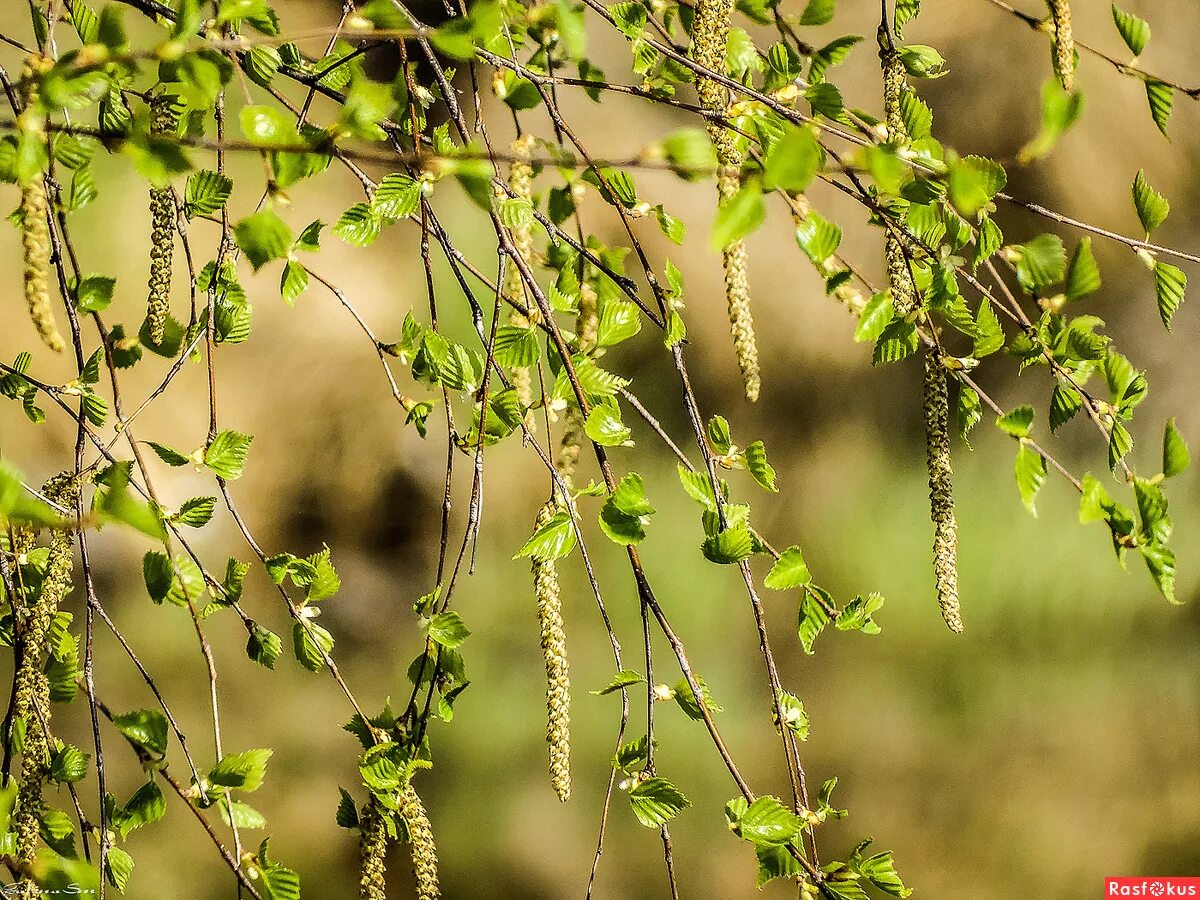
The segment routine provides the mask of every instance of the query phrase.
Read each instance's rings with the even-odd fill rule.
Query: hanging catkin
[[[1074,76],[1076,60],[1076,54],[1072,28],[1071,14],[1069,0],[1047,0],[1054,30],[1054,58],[1056,72],[1062,88],[1068,92],[1074,90]]]
[[[23,870],[33,863],[39,841],[39,824],[42,807],[42,792],[50,761],[50,744],[47,732],[50,715],[49,681],[44,673],[51,622],[72,586],[73,542],[71,528],[55,528],[51,533],[44,577],[36,596],[24,604],[14,603],[14,628],[20,652],[15,679],[13,721],[21,723],[24,729],[20,775],[12,828],[15,834],[15,856]],[[50,479],[42,488],[43,495],[53,502],[73,510],[78,496],[77,481],[65,474]],[[37,885],[22,876],[16,896],[33,900],[41,895]],[[19,536],[14,552],[23,557],[32,549],[32,534],[26,532]]]
[[[560,588],[555,560],[535,560],[532,567],[541,646],[546,674],[547,735],[550,784],[561,802],[569,800],[571,789],[570,756],[570,695],[569,672]],[[535,530],[548,523],[560,506],[552,499],[543,506],[535,522]]]
[[[560,801],[567,802],[571,792],[570,747],[570,694],[569,671],[559,578],[555,560],[534,560],[532,567],[541,645],[546,672],[547,732],[550,783]],[[565,416],[563,434],[555,464],[556,473],[566,487],[570,488],[586,436],[582,414],[577,407],[570,407]],[[589,354],[596,349],[598,334],[598,295],[586,278],[581,278],[576,332],[579,352]],[[541,509],[535,523],[535,531],[547,523],[557,511],[570,502],[569,497],[561,497],[556,487],[552,497]]]
[[[383,811],[373,798],[363,806],[359,819],[361,872],[360,877],[360,900],[386,900],[386,855],[388,844],[388,834]]]
[[[24,259],[23,264],[24,292],[30,318],[44,344],[56,353],[65,350],[65,342],[56,324],[51,304],[50,287],[50,270],[51,244],[48,220],[48,202],[45,184],[42,174],[38,172],[22,185],[20,205]],[[32,115],[38,101],[36,74],[41,58],[32,58],[23,71],[26,116]]]
[[[957,574],[957,528],[954,510],[951,457],[948,426],[949,412],[945,369],[941,363],[937,347],[927,347],[924,357],[923,409],[932,520],[934,527],[934,568],[936,593],[942,615],[949,628],[956,633],[963,630],[958,593]],[[903,66],[899,56],[881,30],[880,53],[883,73],[885,122],[891,141],[906,141],[908,136],[901,110],[901,102],[906,86]],[[896,310],[902,314],[913,313],[918,307],[918,297],[900,237],[889,228],[885,240],[885,251],[890,286]]]
[[[504,268],[503,294],[507,300],[517,306],[510,309],[509,322],[515,326],[528,329],[540,322],[540,316],[527,291],[522,273],[514,261],[508,260]],[[508,185],[513,197],[526,200],[531,199],[532,193],[533,170],[527,159],[532,138],[528,135],[519,138],[511,145],[515,158],[510,167]],[[534,245],[532,224],[517,224],[510,231],[513,247],[527,266],[532,264]],[[529,407],[533,401],[533,377],[529,367],[516,367],[512,373],[512,382],[522,406]],[[534,418],[529,416],[526,425],[533,426]],[[528,314],[522,313],[520,309],[528,310]]]
[[[927,447],[927,460],[932,520],[934,527],[934,566],[938,603],[947,626],[957,634],[963,631],[957,584],[957,527],[954,508],[951,456],[948,420],[948,397],[945,368],[941,363],[935,348],[928,348],[924,357],[924,385],[923,408]]]
[[[148,195],[152,227],[147,310],[147,324],[151,342],[157,346],[164,340],[165,326],[169,313],[176,211],[173,193],[170,187],[152,187]],[[150,134],[162,135],[174,131],[176,120],[171,95],[158,94],[150,102]]]
[[[750,303],[746,248],[743,241],[737,240],[722,249],[727,308],[736,355],[747,399],[752,402],[758,400],[761,384],[758,354]],[[715,72],[724,72],[730,21],[734,5],[732,0],[701,0],[697,3],[692,33],[692,56],[696,63]],[[720,200],[725,203],[739,190],[742,159],[732,132],[715,122],[709,122],[708,133],[716,148],[719,163],[717,183]],[[728,110],[729,96],[727,88],[708,78],[700,77],[696,84],[701,107],[710,114],[725,116]]]
[[[431,825],[422,801],[410,782],[405,785],[400,796],[397,811],[407,831],[415,877],[417,900],[436,900],[441,896],[438,878],[436,849]]]

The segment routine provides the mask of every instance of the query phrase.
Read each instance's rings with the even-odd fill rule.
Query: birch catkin
[[[570,696],[569,669],[560,588],[555,560],[535,560],[532,567],[541,645],[546,673],[547,735],[550,784],[561,802],[569,800],[571,789],[570,756]],[[557,511],[559,505],[552,499],[543,506],[535,523],[535,530],[545,525]]]
[[[1074,90],[1074,78],[1076,55],[1069,0],[1047,0],[1050,9],[1054,33],[1055,68],[1061,85],[1068,92]]]
[[[927,448],[927,461],[934,540],[933,546],[935,585],[939,607],[947,626],[956,633],[963,631],[957,583],[957,527],[954,509],[951,456],[948,425],[949,413],[945,368],[941,363],[937,347],[927,347],[924,355],[923,414]],[[881,61],[883,70],[885,123],[892,141],[905,141],[908,137],[901,109],[901,102],[906,86],[903,66],[899,56],[881,34]],[[885,252],[890,286],[896,310],[903,315],[914,312],[920,306],[901,238],[889,228],[885,241]]]
[[[50,714],[49,682],[44,672],[51,622],[72,586],[73,548],[72,530],[58,527],[51,532],[45,573],[36,597],[24,605],[14,603],[14,627],[20,649],[14,688],[13,721],[24,723],[24,738],[18,791],[13,813],[16,858],[25,868],[33,862],[39,843],[39,823],[42,806],[42,792],[50,761],[50,742],[47,732]],[[42,493],[50,500],[68,508],[74,508],[78,495],[77,481],[65,474],[51,479],[42,487]],[[22,876],[17,897],[36,898],[41,894],[36,884]],[[33,536],[24,532],[17,540],[24,546],[13,547],[22,556],[32,550]]]
[[[441,897],[438,876],[438,863],[432,828],[424,806],[410,781],[405,786],[400,796],[397,811],[407,831],[415,877],[417,900],[436,900]]]
[[[722,249],[727,307],[735,350],[747,400],[757,401],[761,388],[760,368],[750,302],[746,249],[743,241],[737,240]],[[700,0],[696,8],[692,34],[692,56],[696,63],[712,71],[724,72],[730,21],[734,4],[729,0]],[[722,202],[728,201],[739,190],[741,158],[732,132],[715,122],[709,122],[708,133],[716,148],[719,166],[717,177],[718,194]],[[729,90],[711,79],[700,76],[696,82],[700,104],[706,112],[723,116],[728,112]]]
[[[503,290],[505,298],[518,307],[510,310],[509,322],[517,327],[531,328],[541,320],[534,304],[530,302],[522,274],[516,263],[510,259],[505,267]],[[532,194],[533,168],[526,160],[529,153],[531,139],[529,135],[518,138],[513,144],[512,149],[516,158],[509,168],[508,186],[515,198],[529,200]],[[533,229],[531,224],[521,224],[510,229],[511,238],[515,251],[527,265],[532,261],[534,249]],[[528,407],[533,403],[533,377],[529,367],[518,367],[512,371],[512,383],[523,406]],[[534,424],[531,415],[526,425]],[[522,313],[518,309],[528,309],[528,314]]]
[[[149,205],[152,225],[147,310],[147,323],[151,342],[157,345],[162,343],[169,314],[176,212],[173,191],[168,187],[151,187]],[[175,120],[172,97],[160,94],[152,99],[150,105],[150,130],[152,134],[165,134],[174,130]]]
[[[48,199],[43,175],[39,172],[22,185],[20,206],[22,227],[24,292],[30,318],[44,344],[54,352],[62,352],[66,345],[55,321],[50,297],[50,271],[51,243],[48,219]],[[38,99],[36,76],[40,58],[32,58],[25,68],[23,78],[26,84],[24,121],[31,121]]]
[[[360,854],[361,866],[359,900],[386,900],[386,855],[388,843],[387,825],[378,804],[373,799],[362,807],[359,823],[360,833]]]

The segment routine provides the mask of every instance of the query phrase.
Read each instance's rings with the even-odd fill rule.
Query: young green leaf
[[[1188,446],[1177,428],[1174,417],[1167,422],[1163,435],[1162,470],[1165,477],[1173,477],[1182,473],[1190,463],[1190,455]]]
[[[630,802],[634,812],[640,822],[647,827],[658,828],[675,817],[684,809],[690,805],[690,801],[670,782],[663,778],[655,776],[641,782],[632,788],[629,793]]]

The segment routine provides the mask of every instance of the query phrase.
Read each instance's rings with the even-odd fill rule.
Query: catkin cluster
[[[936,346],[927,347],[924,358],[923,407],[931,508],[931,519],[934,526],[934,566],[936,594],[942,615],[949,628],[956,633],[963,630],[958,593],[957,574],[957,527],[954,509],[951,456],[948,425],[949,413],[946,373]],[[906,87],[903,66],[898,54],[887,42],[881,39],[881,58],[884,87],[884,112],[890,140],[902,141],[908,138],[900,104]],[[885,253],[891,291],[896,309],[901,314],[913,313],[920,305],[901,237],[889,229],[885,240]]]
[[[432,828],[422,801],[410,782],[404,788],[400,796],[397,812],[407,832],[415,875],[417,900],[436,900],[441,896],[438,878],[437,857]]]
[[[761,388],[761,375],[750,301],[746,248],[743,241],[737,240],[723,248],[722,255],[728,315],[737,359],[747,400],[757,401]],[[732,0],[701,0],[697,3],[692,33],[692,56],[696,63],[714,72],[724,72],[730,21],[734,5]],[[709,122],[708,133],[716,148],[719,163],[717,183],[720,200],[725,203],[739,190],[742,159],[732,132],[715,122]],[[724,116],[728,111],[729,95],[727,88],[709,78],[701,77],[696,82],[701,107],[710,114]]]
[[[13,721],[22,723],[24,730],[20,776],[12,826],[16,839],[15,856],[23,867],[33,862],[38,845],[42,795],[51,755],[49,734],[50,702],[49,683],[44,672],[51,622],[72,586],[73,550],[72,530],[58,527],[51,532],[45,573],[37,595],[24,604],[14,603],[14,628],[20,653],[14,680]],[[73,510],[78,496],[78,483],[66,474],[51,478],[42,488],[43,495],[54,502]],[[19,556],[27,554],[33,547],[33,533],[23,532],[16,537],[13,550]],[[32,881],[21,879],[18,897],[36,898],[40,893]]]
[[[360,879],[360,900],[386,900],[386,855],[388,844],[388,835],[384,815],[376,801],[372,799],[362,807],[359,819],[361,872]]]
[[[1054,32],[1055,68],[1061,85],[1065,91],[1073,91],[1076,55],[1069,0],[1048,0]]]
[[[147,324],[151,342],[157,345],[163,341],[166,323],[169,313],[176,211],[173,191],[168,187],[151,187],[149,194],[149,202],[152,230],[148,287]],[[175,130],[176,118],[171,95],[158,94],[150,101],[150,130],[152,134],[166,134]]]
[[[51,304],[50,279],[51,242],[48,219],[48,199],[44,180],[40,171],[22,185],[20,206],[22,227],[24,292],[30,318],[44,344],[56,353],[65,350],[65,341],[56,324]],[[24,94],[26,112],[23,118],[32,122],[38,100],[37,75],[41,62],[40,58],[32,58],[24,68],[23,79],[26,86]]]

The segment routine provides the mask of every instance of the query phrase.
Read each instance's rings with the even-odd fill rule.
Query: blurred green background
[[[940,623],[932,588],[917,364],[872,369],[869,347],[851,342],[852,319],[829,299],[793,240],[782,208],[749,243],[764,379],[762,401],[744,404],[724,321],[718,257],[706,249],[713,186],[638,173],[640,195],[683,217],[691,228],[684,248],[667,245],[651,221],[640,229],[657,260],[668,254],[687,276],[688,359],[704,414],[726,414],[739,444],[765,439],[782,491],[768,497],[735,472],[734,495],[754,501],[756,525],[778,546],[800,543],[817,580],[843,602],[870,589],[886,595],[879,637],[827,632],[811,658],[799,652],[794,595],[765,596],[784,684],[805,700],[814,724],[803,757],[811,783],[838,776],[836,799],[852,816],[820,830],[823,860],[835,859],[868,835],[896,853],[899,870],[918,896],[931,898],[1098,897],[1106,874],[1200,874],[1200,612],[1167,605],[1135,559],[1123,574],[1100,525],[1078,526],[1070,486],[1049,477],[1035,518],[1024,512],[1011,473],[1013,444],[985,420],[956,457],[965,635],[953,638]],[[321,620],[339,640],[335,653],[356,695],[371,708],[407,697],[406,666],[420,646],[410,603],[433,587],[445,449],[437,412],[426,441],[404,426],[369,343],[334,297],[315,284],[291,310],[278,299],[276,271],[246,272],[256,331],[249,344],[219,350],[220,424],[255,434],[248,475],[231,489],[264,549],[308,554],[329,543],[344,586]],[[579,898],[587,881],[620,700],[588,694],[611,678],[613,659],[576,555],[563,568],[573,687],[574,798],[562,807],[546,784],[541,660],[527,563],[511,561],[549,487],[532,454],[513,444],[490,453],[476,574],[462,579],[454,602],[475,634],[464,647],[470,681],[452,725],[434,724],[435,769],[419,778],[439,842],[446,897]],[[1198,104],[1178,97],[1170,143],[1153,128],[1140,85],[1085,54],[1079,76],[1088,112],[1049,160],[1022,170],[1012,158],[1037,129],[1039,85],[1049,74],[1048,43],[983,0],[931,5],[906,37],[939,47],[952,74],[921,86],[946,143],[1005,161],[1012,192],[1127,235],[1138,231],[1128,186],[1141,166],[1175,210],[1157,237],[1171,246],[1198,246]],[[338,728],[350,711],[332,680],[282,658],[273,673],[244,658],[245,631],[229,616],[205,623],[217,655],[226,750],[275,747],[266,786],[249,800],[269,818],[274,856],[300,871],[307,898],[348,898],[355,884],[356,835],[334,825],[338,785],[355,789],[357,742]],[[618,471],[639,470],[658,513],[642,552],[656,590],[723,711],[718,718],[736,759],[759,792],[785,791],[753,623],[737,575],[703,563],[700,525],[658,440],[628,411],[637,446],[612,452]],[[1169,337],[1158,320],[1150,275],[1125,247],[1096,242],[1105,288],[1083,306],[1106,319],[1119,347],[1145,370],[1152,390],[1136,421],[1136,467],[1157,472],[1161,426],[1170,415],[1199,447],[1194,354],[1200,318],[1185,304]],[[672,706],[659,706],[660,767],[695,803],[671,825],[683,897],[755,897],[753,853],[727,833],[720,808],[735,792],[703,729]],[[98,595],[162,685],[202,766],[213,754],[204,669],[185,614],[149,603],[139,576],[145,540],[107,531],[94,539]],[[84,269],[119,277],[108,323],[141,321],[149,231],[144,186],[124,159],[99,162],[102,197],[73,221]],[[428,314],[415,226],[400,222],[368,250],[351,249],[329,234],[312,268],[337,283],[383,339],[397,335],[405,313]],[[129,894],[139,898],[230,897],[234,882],[189,814],[171,797],[167,819],[130,837],[136,867]],[[617,798],[595,895],[606,900],[667,896],[659,843]],[[596,155],[622,155],[692,121],[616,95],[600,106],[564,92],[563,105]],[[649,329],[609,359],[684,448],[691,446],[668,359]],[[202,442],[207,424],[204,367],[192,364],[136,424],[136,436],[188,449]],[[69,465],[74,429],[54,409],[37,429],[11,403],[0,406],[2,452],[37,480]],[[1155,29],[1146,66],[1192,84],[1200,29],[1191,0],[1127,0]],[[69,380],[71,363],[38,351],[20,302],[18,233],[0,231],[5,296],[0,358],[35,348],[34,374],[52,383]],[[636,597],[622,552],[596,532],[589,544],[630,665],[640,657]],[[1200,496],[1190,474],[1170,486],[1181,599],[1194,600]],[[361,199],[350,176],[336,168],[315,184],[295,187],[283,215],[297,229]],[[153,699],[110,635],[98,633],[98,692],[116,709],[153,706]],[[1030,400],[1044,417],[1051,387],[1045,373],[990,358],[978,378],[1006,407]],[[819,186],[809,199],[846,228],[845,255],[877,276],[882,248],[860,210]],[[460,247],[487,272],[495,267],[488,227],[449,184],[435,198]],[[878,65],[869,38],[835,77],[851,105],[877,109]],[[1082,416],[1050,443],[1076,472],[1104,473],[1104,449]],[[249,552],[226,514],[194,538],[212,568]],[[1076,35],[1121,56],[1107,4],[1076,4]],[[265,576],[257,569],[247,581],[246,609],[284,635],[289,622]],[[874,35],[876,5],[846,2],[833,25],[814,31],[814,44],[847,33]],[[168,503],[213,491],[207,476],[152,464]],[[110,785],[123,799],[142,777],[112,730],[106,731]],[[249,213],[262,188],[259,162],[237,158],[234,215]],[[338,3],[281,3],[285,28],[308,28],[336,18]],[[139,401],[164,375],[166,363],[149,358],[123,379],[127,405]],[[439,309],[466,338],[461,296],[438,258]],[[625,45],[595,27],[589,52],[612,74],[626,64]],[[1023,241],[1050,224],[1002,205],[998,215],[1009,241]],[[86,706],[56,709],[59,733],[87,747]],[[460,456],[451,543],[462,535],[469,464]],[[621,237],[611,216],[595,204],[584,211],[589,228],[615,244]],[[409,867],[402,847],[391,858],[392,897],[411,895]],[[23,3],[0,11],[4,33],[28,36]],[[198,265],[213,253],[215,227],[192,226]],[[679,678],[665,644],[658,649],[659,681]],[[176,316],[186,310],[186,280],[176,271]],[[636,693],[629,734],[637,736],[645,709]],[[530,115],[525,126],[550,138],[548,123]],[[20,56],[3,48],[3,64],[14,73]],[[398,366],[403,389],[422,397]],[[777,883],[764,896],[793,895]]]

